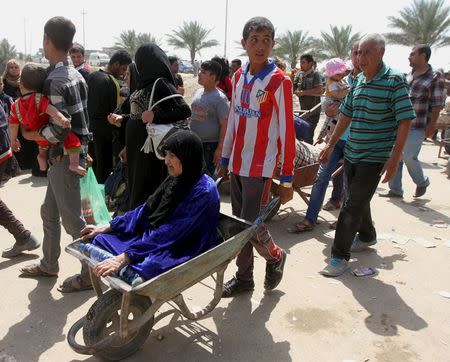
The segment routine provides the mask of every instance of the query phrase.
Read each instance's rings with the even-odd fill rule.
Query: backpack
[[[105,181],[104,185],[106,202],[109,211],[113,211],[116,212],[120,210],[127,210],[129,197],[127,188],[127,166],[121,162],[119,162]]]

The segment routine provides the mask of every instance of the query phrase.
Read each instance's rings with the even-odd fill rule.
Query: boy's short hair
[[[218,62],[213,60],[209,60],[209,61],[202,62],[201,67],[202,70],[209,71],[210,73],[215,75],[216,80],[219,80],[222,72],[222,67]]]
[[[46,70],[42,67],[35,65],[36,64],[26,63],[21,72],[20,81],[25,88],[41,93],[42,92],[45,80],[47,78],[47,74]]]
[[[425,54],[425,60],[428,62],[431,56],[431,49],[429,45],[425,44],[419,44],[414,47],[418,52],[420,54]]]
[[[312,55],[308,53],[304,54],[302,54],[300,58],[300,60],[304,60],[303,59],[310,63],[314,62],[314,59]]]
[[[238,65],[240,68],[242,65],[242,61],[240,59],[236,58],[237,59],[233,59],[231,62],[233,65],[233,63]]]
[[[62,51],[68,52],[72,45],[74,35],[76,31],[75,26],[72,21],[68,19],[61,16],[57,16],[52,18],[47,21],[44,27],[44,31],[45,35],[49,38],[54,46],[57,50]]]
[[[179,60],[177,56],[168,56],[169,63],[171,64],[171,65]]]
[[[273,25],[271,21],[268,19],[264,17],[254,17],[249,20],[248,20],[244,26],[242,35],[244,40],[247,40],[251,32],[253,31],[257,32],[268,31],[271,35],[272,40],[274,39],[275,35],[275,30]]]
[[[81,53],[84,57],[85,53],[85,49],[82,45],[78,43],[74,43],[72,47],[69,52],[69,54],[77,53]]]
[[[123,50],[116,50],[118,51],[114,52],[110,59],[109,64],[110,65],[111,65],[117,62],[120,64],[118,65],[129,65],[132,61],[132,59],[130,55],[127,51]]]

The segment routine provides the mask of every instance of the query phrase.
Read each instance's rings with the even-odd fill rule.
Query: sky
[[[159,40],[164,50],[170,55],[176,55],[183,59],[190,59],[187,50],[175,49],[167,45],[166,36],[179,27],[185,21],[196,20],[206,28],[211,30],[209,39],[216,39],[220,45],[212,48],[204,49],[196,58],[206,60],[215,55],[224,56],[226,0],[200,0],[142,1],[130,0],[126,2],[114,0],[106,1],[79,0],[71,2],[43,0],[37,1],[23,0],[20,4],[20,9],[3,13],[0,22],[0,39],[5,38],[21,52],[26,48],[26,54],[34,54],[42,45],[43,26],[50,17],[59,15],[70,18],[78,28],[74,40],[83,44],[83,11],[84,13],[85,45],[87,49],[100,49],[104,46],[112,46],[122,31],[133,29],[137,32],[149,32]],[[371,1],[351,0],[329,1],[320,0],[312,1],[284,0],[279,2],[255,0],[228,0],[228,17],[226,55],[230,60],[240,55],[244,51],[235,43],[241,40],[242,29],[246,21],[253,16],[264,16],[270,19],[275,26],[277,34],[298,30],[307,31],[310,36],[319,37],[321,31],[329,31],[331,25],[345,26],[351,23],[354,32],[366,33],[396,31],[388,27],[388,16],[397,16],[400,9],[410,4],[412,0],[383,0]],[[408,55],[410,51],[409,47],[387,45],[384,60],[389,65],[404,72],[409,72]],[[450,70],[450,47],[434,49],[430,62],[435,68],[442,67],[446,70]]]

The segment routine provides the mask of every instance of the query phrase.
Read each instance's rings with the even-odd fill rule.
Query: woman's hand
[[[155,112],[146,110],[146,111],[143,112],[141,117],[144,124],[145,123],[152,123],[154,118],[154,113]]]
[[[111,113],[107,116],[107,118],[108,122],[112,125],[113,125],[117,127],[121,127],[122,122],[123,120],[123,116],[117,114]]]
[[[93,269],[94,274],[98,276],[106,276],[111,275],[117,272],[124,267],[129,264],[129,260],[128,256],[124,253],[105,260],[97,264]]]
[[[80,235],[81,239],[84,241],[94,238],[97,235],[103,233],[107,233],[111,231],[110,225],[104,226],[87,225],[81,230]]]

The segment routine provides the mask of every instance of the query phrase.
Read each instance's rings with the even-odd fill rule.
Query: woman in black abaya
[[[158,187],[167,176],[167,172],[163,160],[158,159],[155,154],[151,152],[147,154],[140,151],[147,137],[146,125],[142,122],[142,113],[148,109],[151,91],[155,81],[159,78],[164,78],[157,82],[153,101],[154,102],[177,92],[170,68],[169,60],[163,50],[153,43],[147,43],[139,47],[135,56],[136,67],[139,75],[139,81],[137,89],[130,97],[130,116],[126,126],[125,142],[126,146],[126,158],[128,166],[128,186],[130,202],[129,210],[133,209],[144,202]],[[162,102],[153,109],[153,123],[158,124],[178,123],[181,128],[187,128],[187,119],[191,114],[191,110],[181,97],[167,100]]]

